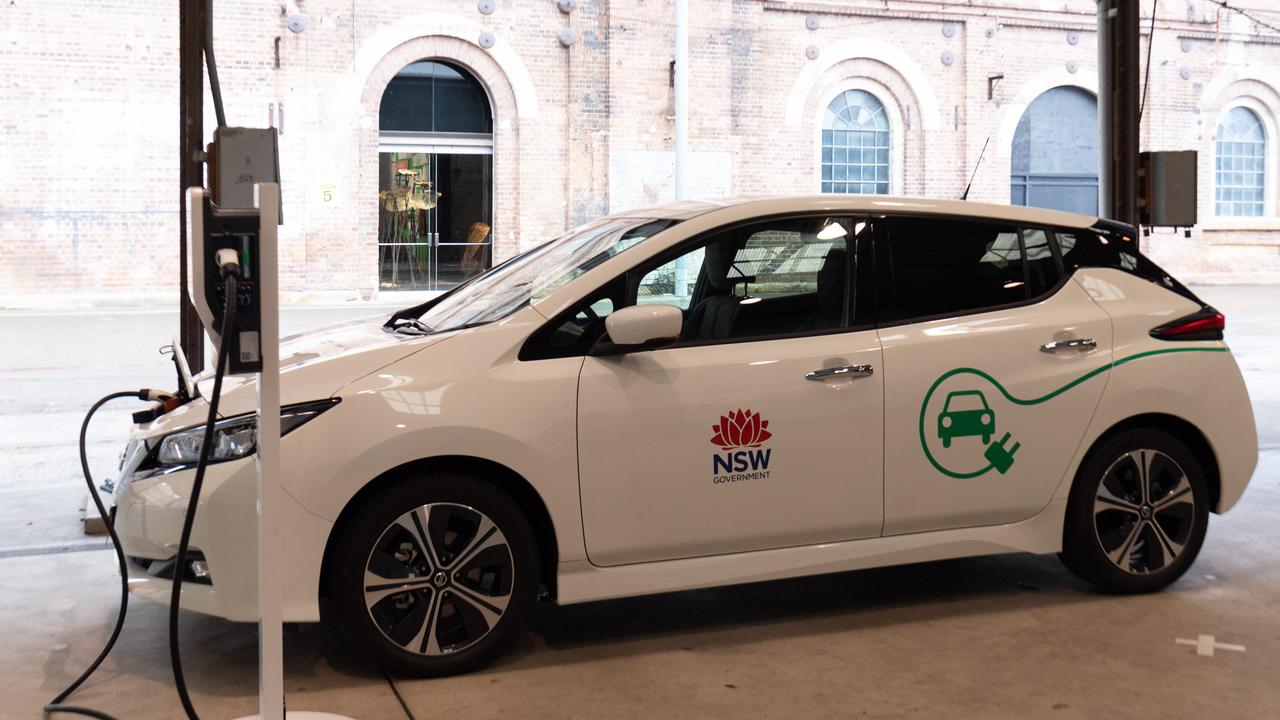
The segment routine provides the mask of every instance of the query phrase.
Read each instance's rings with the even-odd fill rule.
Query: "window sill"
[[[1212,217],[1207,219],[1200,224],[1201,229],[1206,232],[1237,231],[1280,231],[1280,217],[1272,216],[1264,216],[1260,217]]]

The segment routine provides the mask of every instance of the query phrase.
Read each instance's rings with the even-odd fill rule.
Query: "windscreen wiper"
[[[397,317],[393,316],[384,327],[385,330],[399,334],[411,335],[418,336],[431,334],[433,332],[431,328],[416,317]]]

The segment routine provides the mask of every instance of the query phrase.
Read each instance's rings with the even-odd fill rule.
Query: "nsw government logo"
[[[714,433],[710,443],[719,447],[723,452],[713,454],[713,483],[717,484],[766,479],[770,476],[769,465],[772,449],[761,447],[773,436],[768,430],[768,421],[762,420],[759,413],[749,410],[738,409],[721,416],[717,425],[712,426]]]

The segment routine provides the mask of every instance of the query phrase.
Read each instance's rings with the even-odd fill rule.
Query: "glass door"
[[[379,286],[385,290],[446,290],[491,267],[492,154],[472,152],[432,152],[436,148],[424,147],[419,151],[379,152]]]

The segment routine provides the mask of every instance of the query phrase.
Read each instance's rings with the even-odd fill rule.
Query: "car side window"
[[[882,255],[888,265],[879,272],[882,286],[886,286],[886,300],[877,311],[881,322],[895,322],[968,313],[1023,301],[1031,297],[1020,228],[1015,225],[997,222],[925,217],[890,217],[885,222],[888,250]],[[1053,264],[1052,253],[1041,233],[1035,241],[1031,261],[1043,270],[1045,260]],[[1045,271],[1035,283],[1039,286],[1051,279],[1056,283],[1056,278]]]
[[[664,304],[673,305],[685,311],[690,309],[696,281],[701,271],[704,255],[703,247],[669,261],[647,272],[640,280],[637,290],[636,304]]]
[[[620,277],[601,288],[536,332],[526,342],[519,354],[519,360],[531,360],[578,356],[584,355],[605,331],[605,319],[613,312],[624,305],[626,290],[625,277]]]
[[[650,270],[638,269],[637,302],[667,302],[686,310],[681,342],[711,342],[837,330],[845,327],[851,263],[848,248],[856,231],[862,231],[866,223],[855,223],[848,218],[805,217],[775,219],[719,231],[683,254]],[[668,299],[666,278],[675,275],[675,283],[688,282],[686,295]],[[685,267],[684,276],[675,268]]]
[[[1048,234],[1045,230],[1036,228],[1024,228],[1022,237],[1025,253],[1025,260],[1029,298],[1039,297],[1049,292],[1058,285],[1061,278],[1058,263],[1054,256],[1049,243]]]

